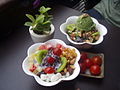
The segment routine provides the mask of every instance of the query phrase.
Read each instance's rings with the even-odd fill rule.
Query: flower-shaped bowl
[[[69,36],[66,32],[66,26],[70,24],[75,24],[76,23],[78,18],[80,17],[78,16],[71,16],[67,18],[66,22],[60,25],[60,29],[63,34],[66,35],[67,38],[69,42],[73,45],[78,48],[87,49],[93,46],[93,45],[97,45],[101,43],[103,41],[104,37],[107,33],[107,28],[103,25],[98,22],[95,18],[91,17],[93,21],[96,25],[96,29],[100,32],[100,36],[98,40],[97,41],[93,43],[85,42],[79,42],[79,43],[72,40],[71,40]]]
[[[28,75],[31,76],[33,76],[38,83],[43,86],[53,86],[61,82],[62,81],[68,81],[74,79],[79,75],[80,71],[80,67],[78,63],[78,62],[80,59],[80,53],[75,47],[67,45],[61,40],[57,39],[52,39],[44,43],[38,43],[34,44],[28,48],[27,55],[27,56],[24,60],[22,64],[23,71]],[[53,45],[56,45],[58,43],[64,46],[65,47],[73,49],[75,49],[75,51],[77,54],[76,60],[74,65],[75,67],[73,74],[66,78],[61,78],[58,80],[54,82],[46,82],[42,80],[41,79],[40,77],[29,71],[28,64],[28,57],[33,53],[34,53],[39,46],[45,44],[49,44],[49,43]]]

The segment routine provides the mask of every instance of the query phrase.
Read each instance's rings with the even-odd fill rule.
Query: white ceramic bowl
[[[62,40],[56,39],[52,39],[44,43],[40,43],[33,44],[33,45],[29,47],[27,54],[27,56],[24,60],[22,64],[23,71],[28,75],[33,76],[37,82],[41,85],[46,86],[53,86],[57,84],[62,81],[66,81],[71,80],[75,78],[79,75],[80,71],[80,67],[78,63],[78,62],[80,59],[80,52],[75,48],[71,46],[65,44]],[[74,67],[75,65],[75,69],[73,73],[73,74],[66,78],[62,78],[57,81],[53,82],[46,82],[40,79],[41,78],[29,71],[28,66],[28,58],[31,54],[35,52],[38,47],[43,44],[45,44],[45,43],[49,43],[53,45],[56,45],[58,43],[62,44],[64,47],[69,47],[67,48],[75,49],[75,51],[77,54],[76,63],[75,61]]]
[[[62,24],[61,23],[60,29],[63,34],[67,36],[68,41],[76,47],[80,48],[78,47],[83,48],[88,48],[94,45],[100,44],[103,40],[104,36],[107,34],[107,30],[106,27],[99,23],[95,18],[91,17],[93,21],[96,25],[96,29],[100,32],[100,37],[98,41],[97,39],[97,41],[93,43],[83,42],[77,43],[79,42],[73,42],[75,41],[71,40],[69,36],[66,32],[66,26],[70,24],[75,24],[76,23],[79,16],[69,16],[71,17],[67,18],[66,22]]]
[[[51,27],[51,31],[50,34],[46,35],[39,35],[33,32],[33,30],[31,30],[32,27],[29,28],[29,32],[34,43],[44,42],[48,40],[53,39],[55,30],[55,28],[53,24],[51,24],[50,27]]]

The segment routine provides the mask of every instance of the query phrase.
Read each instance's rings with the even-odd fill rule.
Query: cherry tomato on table
[[[90,73],[93,75],[99,75],[101,73],[101,69],[99,65],[92,65],[90,68]]]
[[[102,63],[102,60],[100,56],[94,56],[91,58],[91,62],[92,61],[94,65],[99,65],[99,67]]]
[[[83,52],[81,54],[81,59],[82,61],[81,62],[88,58],[88,57],[87,53]]]
[[[80,65],[81,71],[79,72],[84,73],[85,73],[85,72],[87,68],[85,64],[86,63],[80,63]]]
[[[84,60],[83,63],[85,63],[86,67],[89,68],[93,65],[93,64],[90,58],[88,58]]]

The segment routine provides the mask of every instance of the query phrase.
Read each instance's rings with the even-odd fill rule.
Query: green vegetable
[[[39,50],[41,51],[37,51],[39,52],[35,54],[35,57],[38,63],[41,64],[42,62],[42,60],[48,52],[48,50]]]
[[[76,29],[76,25],[74,24],[71,24],[67,25],[66,29],[68,34],[70,34]]]
[[[76,27],[76,25],[74,24],[71,24],[67,25],[66,29],[72,31],[74,31]]]
[[[94,36],[101,34],[100,33],[100,32],[96,32],[91,35]]]
[[[88,14],[84,14],[80,16],[77,21],[76,25],[78,29],[78,30],[89,31],[94,29],[95,27],[95,25],[91,18]]]
[[[67,63],[67,59],[65,57],[61,57],[61,62],[62,62],[61,66],[57,69],[57,72],[62,72],[60,71],[64,70],[65,66],[66,68]]]

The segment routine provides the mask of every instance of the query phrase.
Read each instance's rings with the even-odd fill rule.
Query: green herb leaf
[[[47,21],[43,23],[43,25],[47,24],[51,24],[51,21]]]
[[[43,23],[44,19],[45,16],[43,15],[39,15],[36,20],[36,23]]]
[[[39,12],[43,14],[44,13],[45,13],[51,9],[52,8],[46,8],[43,6],[42,6],[39,11]]]
[[[29,14],[26,14],[27,17],[33,22],[35,22],[35,20],[33,16]]]
[[[39,15],[37,14],[35,16],[37,19]]]
[[[46,8],[44,13],[52,9],[50,8]]]
[[[33,23],[29,22],[27,22],[23,25],[28,26],[33,26]]]
[[[40,6],[39,12],[42,13],[44,13],[42,12],[46,9],[45,8],[43,5],[41,8]]]

